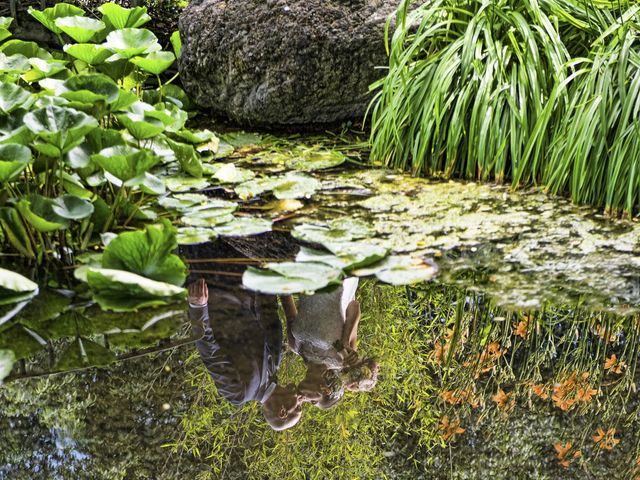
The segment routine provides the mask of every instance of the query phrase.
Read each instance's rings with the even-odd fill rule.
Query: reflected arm
[[[295,352],[297,352],[297,347],[295,339],[292,333],[292,327],[295,321],[297,314],[297,309],[294,300],[292,296],[282,296],[280,297],[285,314],[286,318],[286,322],[287,338],[289,347]]]

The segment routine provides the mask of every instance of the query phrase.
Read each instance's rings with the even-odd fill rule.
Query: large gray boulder
[[[361,119],[370,100],[369,85],[384,74],[387,61],[384,45],[384,23],[397,6],[397,0],[193,0],[181,16],[179,25],[184,47],[179,64],[183,86],[199,106],[211,108],[240,123],[251,125],[269,125],[327,123],[350,119]]]

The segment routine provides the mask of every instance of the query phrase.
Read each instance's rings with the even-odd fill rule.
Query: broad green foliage
[[[188,100],[182,89],[158,77],[175,62],[175,53],[162,50],[154,34],[140,27],[149,20],[145,7],[126,8],[110,3],[100,5],[101,19],[85,16],[82,9],[64,2],[41,11],[30,8],[29,13],[57,36],[63,51],[48,51],[34,42],[11,39],[8,30],[10,19],[0,19],[0,52],[0,222],[3,241],[22,254],[40,261],[49,257],[63,246],[81,250],[96,241],[99,233],[155,218],[147,204],[152,197],[166,193],[164,178],[181,178],[177,173],[202,177],[200,146],[206,147],[208,154],[215,154],[217,139],[210,131],[190,131],[186,126]],[[173,49],[179,50],[179,37],[174,36]],[[61,229],[69,232],[59,237]]]
[[[426,176],[439,174],[510,183],[515,187],[539,184],[555,194],[569,194],[577,203],[589,203],[615,213],[633,215],[640,205],[640,177],[637,170],[640,141],[637,131],[637,113],[640,106],[640,50],[638,30],[640,10],[634,2],[584,2],[576,0],[505,1],[497,8],[481,0],[464,1],[442,0],[420,3],[406,0],[399,7],[395,31],[390,39],[389,74],[376,85],[381,87],[373,103],[372,132],[372,159]]]
[[[186,278],[186,267],[180,258],[172,253],[177,247],[176,234],[175,230],[167,221],[165,223],[157,225],[148,225],[144,231],[126,232],[109,242],[103,253],[102,262],[103,267],[107,268],[125,270],[139,274],[154,280],[170,283],[181,287]]]

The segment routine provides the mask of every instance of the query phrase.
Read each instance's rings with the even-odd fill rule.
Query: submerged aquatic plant
[[[539,184],[554,194],[569,194],[576,202],[593,204],[614,213],[634,214],[640,205],[640,138],[637,121],[640,104],[640,50],[638,29],[640,8],[631,1],[527,0],[523,1],[433,0],[414,7],[412,0],[405,0],[398,10],[396,28],[389,42],[389,74],[376,85],[381,87],[372,105],[372,159],[422,175],[440,175],[511,182],[514,187]]]

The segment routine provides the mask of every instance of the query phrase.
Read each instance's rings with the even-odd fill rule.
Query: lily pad
[[[205,205],[210,199],[207,195],[187,193],[185,194],[176,194],[159,199],[158,204],[163,207],[168,209],[180,211],[185,211],[189,210],[196,205]]]
[[[220,183],[230,183],[232,184],[246,182],[254,178],[255,176],[254,172],[248,169],[236,167],[234,164],[228,164],[223,163],[219,164],[204,164],[206,174],[207,173],[212,173],[213,178],[217,179]]]
[[[179,245],[188,245],[205,243],[216,239],[217,235],[212,228],[190,227],[179,227],[177,234],[177,240]]]
[[[281,294],[304,293],[309,294],[333,284],[338,285],[342,277],[342,270],[320,263],[306,263],[286,262],[278,264],[267,264],[267,270],[250,267],[243,274],[243,285],[251,290],[267,294]]]
[[[295,173],[289,173],[278,177],[266,177],[245,182],[239,185],[235,189],[236,193],[243,199],[251,198],[259,195],[270,190],[277,199],[292,199],[307,198],[314,194],[321,186],[320,182],[312,177],[306,175]]]
[[[168,190],[174,192],[178,192],[199,191],[205,189],[209,186],[209,181],[205,178],[199,178],[175,176],[171,176],[163,179]]]
[[[260,218],[236,217],[230,222],[214,227],[214,231],[221,236],[247,236],[256,235],[271,231],[272,223],[270,220]]]
[[[32,157],[31,152],[26,146],[15,144],[2,144],[0,147],[0,182],[7,182],[13,179],[23,171],[30,162]]]
[[[185,226],[202,227],[210,227],[230,222],[235,218],[231,214],[236,210],[237,206],[235,203],[222,200],[218,200],[207,203],[206,209],[193,209],[181,217],[180,220]]]
[[[299,171],[314,171],[327,169],[336,167],[343,164],[348,159],[345,155],[339,152],[332,150],[316,150],[312,149],[303,152],[300,156],[293,158],[287,165]]]
[[[408,285],[430,280],[435,277],[438,272],[438,266],[432,261],[417,257],[405,256],[391,256],[386,258],[379,263],[368,268],[360,269],[353,272],[355,275],[362,276],[375,275],[380,281],[394,285]]]

